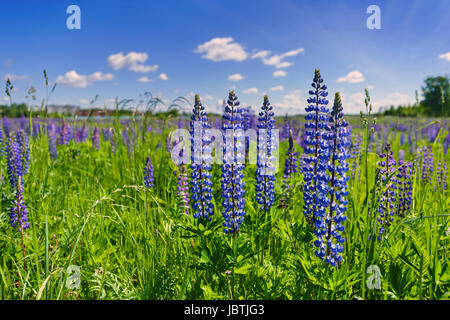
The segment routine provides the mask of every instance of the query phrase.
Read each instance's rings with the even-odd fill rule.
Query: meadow
[[[198,200],[212,209],[212,214],[199,217],[192,182],[192,165],[176,165],[171,158],[172,143],[167,138],[175,128],[190,128],[189,116],[159,118],[152,115],[123,119],[118,116],[107,119],[92,117],[82,120],[75,118],[55,119],[33,116],[14,119],[3,117],[1,146],[0,271],[0,299],[346,299],[448,299],[450,280],[449,256],[450,242],[448,181],[447,170],[450,120],[443,118],[416,118],[374,117],[370,112],[370,100],[367,100],[367,113],[355,116],[342,115],[348,122],[348,143],[341,146],[348,156],[341,159],[348,170],[340,173],[346,192],[340,193],[346,219],[341,221],[342,250],[336,249],[334,261],[317,254],[317,227],[304,212],[309,190],[305,169],[310,163],[305,156],[308,145],[308,120],[303,116],[273,118],[274,126],[280,130],[279,169],[274,177],[272,198],[259,201],[261,180],[256,181],[259,165],[245,163],[242,167],[242,221],[237,225],[224,226],[226,206],[224,199],[223,166],[211,164],[211,197]],[[240,113],[248,128],[256,128],[262,121],[249,110]],[[204,122],[215,128],[223,128],[222,117],[211,117]],[[383,158],[390,164],[388,145],[392,148],[393,170],[383,171]],[[296,168],[286,171],[287,157],[295,158]],[[268,105],[262,101],[263,108],[253,109],[271,117]],[[21,212],[15,226],[10,225],[13,213]],[[328,97],[331,110],[334,97]],[[18,160],[23,172],[17,172]],[[26,204],[27,222],[23,219]],[[380,217],[382,210],[391,212]]]

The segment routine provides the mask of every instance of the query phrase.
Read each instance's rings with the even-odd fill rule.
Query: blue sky
[[[320,69],[332,99],[336,91],[342,92],[345,113],[358,113],[363,107],[364,88],[369,87],[375,109],[392,104],[415,102],[415,89],[419,90],[426,76],[450,74],[450,1],[415,1],[407,0],[385,1],[286,1],[247,0],[171,1],[22,1],[3,2],[0,17],[3,44],[0,53],[0,75],[3,81],[9,76],[16,88],[13,94],[13,101],[25,101],[26,90],[33,85],[40,100],[45,93],[42,70],[46,69],[52,83],[59,83],[49,102],[56,104],[69,103],[85,107],[98,94],[97,106],[111,105],[114,97],[136,99],[146,91],[159,96],[168,103],[180,95],[192,100],[193,93],[199,93],[209,112],[218,112],[222,101],[230,89],[235,89],[242,104],[252,105],[255,109],[262,104],[263,94],[267,94],[278,115],[303,113],[309,88],[316,67]],[[66,25],[68,5],[77,4],[81,10],[81,30],[69,30]],[[381,30],[369,30],[365,24],[369,15],[366,10],[369,5],[378,5],[380,9]],[[5,94],[1,91],[0,103],[6,101]]]

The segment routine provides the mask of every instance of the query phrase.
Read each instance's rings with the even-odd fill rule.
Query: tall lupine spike
[[[92,147],[97,150],[101,149],[100,148],[100,139],[99,130],[97,126],[94,129],[91,139],[92,139]]]
[[[18,225],[21,231],[29,228],[30,224],[28,220],[27,209],[26,204],[23,198],[23,191],[22,180],[20,177],[17,184],[15,200],[13,201],[13,205],[10,209],[10,222],[12,227],[14,228]]]
[[[280,138],[284,140],[289,138],[289,133],[291,130],[291,124],[289,119],[288,118],[287,113],[283,121],[282,129],[280,134]]]
[[[110,143],[111,151],[114,155],[115,154],[116,148],[116,137],[114,128],[110,128],[109,131],[110,132],[109,134],[110,140],[109,138]]]
[[[0,126],[0,157],[3,157],[4,153],[5,143],[4,139],[3,132],[2,128]]]
[[[191,178],[190,182],[191,186],[191,196],[194,218],[201,218],[211,220],[211,216],[214,212],[214,208],[212,202],[212,196],[211,167],[212,160],[210,147],[211,140],[210,136],[206,132],[210,127],[205,109],[201,102],[198,93],[195,97],[195,101],[190,123],[191,145]]]
[[[234,234],[238,233],[245,214],[245,207],[244,172],[244,158],[245,142],[243,128],[243,122],[242,109],[234,91],[230,91],[227,102],[225,106],[223,115],[224,145],[224,157],[222,167],[222,190],[223,216],[225,221],[223,224],[225,228],[224,232],[228,234]]]
[[[397,175],[396,174],[397,180],[397,186],[398,194],[396,206],[396,214],[401,218],[405,216],[409,213],[411,209],[412,195],[412,186],[411,182],[412,176],[412,162],[406,162],[403,160],[399,160],[399,167]]]
[[[53,122],[49,122],[47,125],[47,129],[49,144],[49,150],[50,156],[54,159],[58,158],[57,157],[57,146],[56,148],[57,142],[57,136],[56,127],[54,123]]]
[[[328,177],[326,172],[329,155],[329,150],[327,140],[321,138],[326,133],[328,117],[327,116],[328,110],[327,106],[328,104],[326,87],[320,74],[320,70],[316,68],[312,86],[315,89],[308,92],[312,96],[307,100],[308,104],[306,108],[307,115],[305,116],[306,124],[305,122],[306,147],[304,150],[305,156],[303,157],[305,164],[302,168],[304,181],[303,188],[303,200],[304,198],[303,212],[308,222],[314,224],[316,219],[319,225],[325,212],[325,208],[328,206],[327,191],[327,187]]]
[[[7,146],[7,166],[10,183],[12,188],[16,188],[19,178],[23,178],[24,171],[23,166],[22,154],[20,146],[17,141],[16,135],[11,131],[10,134]]]
[[[65,145],[69,144],[69,143],[72,138],[72,126],[71,128],[70,124],[66,123],[64,119],[63,118],[63,122],[60,135],[59,144],[63,144]]]
[[[146,188],[152,188],[154,185],[154,171],[152,163],[150,157],[148,156],[145,164],[144,171],[144,183]]]
[[[258,138],[257,151],[256,185],[255,184],[256,198],[257,202],[261,207],[260,209],[267,212],[273,205],[275,198],[275,175],[273,163],[272,164],[273,151],[276,147],[275,138],[272,131],[275,123],[273,108],[269,102],[268,96],[265,94],[263,104],[259,115],[257,127],[258,129],[257,134]]]
[[[335,95],[334,105],[329,120],[329,125],[327,134],[323,136],[324,139],[330,141],[329,146],[331,159],[328,164],[329,184],[329,203],[326,214],[317,226],[315,233],[318,238],[314,243],[317,248],[315,252],[317,256],[333,266],[339,265],[342,261],[343,244],[345,240],[342,234],[344,227],[343,223],[346,219],[345,213],[348,202],[345,197],[348,195],[347,184],[349,179],[346,175],[349,167],[348,162],[349,155],[348,148],[350,144],[349,136],[350,134],[348,123],[343,117],[343,108],[339,91]]]
[[[443,142],[443,147],[444,155],[446,155],[448,150],[448,148],[450,144],[450,132],[445,138]]]
[[[5,136],[5,139],[8,139],[11,127],[9,118],[7,117],[3,117],[3,128]]]
[[[419,153],[422,154],[422,181],[426,183],[431,181],[433,176],[434,166],[434,157],[431,146],[425,146],[421,149]]]
[[[293,137],[292,130],[289,130],[289,145],[288,150],[286,154],[285,165],[284,170],[283,183],[285,191],[289,194],[292,190],[292,180],[295,173],[297,173],[297,161],[298,163],[297,154],[294,148],[294,141]]]
[[[444,159],[442,163],[440,161],[437,165],[436,172],[437,180],[436,182],[439,189],[444,191],[447,190],[447,161]]]
[[[378,210],[378,215],[377,219],[380,224],[378,240],[381,240],[381,236],[386,233],[393,220],[395,210],[396,194],[396,179],[393,174],[396,169],[396,164],[390,144],[387,144],[384,149],[384,153],[380,155],[381,161],[377,164],[380,168],[379,177],[377,182],[381,184],[382,196],[381,194]]]
[[[21,129],[19,129],[16,134],[16,137],[19,148],[21,153],[21,157],[23,172],[25,176],[28,172],[30,160],[30,156],[29,139],[27,134]]]

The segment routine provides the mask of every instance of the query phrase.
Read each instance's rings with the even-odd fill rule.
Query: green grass
[[[199,221],[180,212],[180,201],[176,194],[176,168],[165,149],[165,140],[171,128],[166,128],[162,134],[138,132],[133,154],[128,154],[126,146],[119,144],[114,155],[108,142],[102,140],[100,151],[92,149],[90,140],[82,144],[58,145],[58,159],[52,160],[49,155],[47,135],[40,135],[30,140],[31,150],[30,172],[24,179],[24,197],[28,207],[31,226],[24,234],[26,253],[24,258],[20,231],[9,225],[9,207],[12,196],[6,176],[1,189],[2,197],[0,213],[0,299],[291,299],[449,299],[450,276],[448,259],[450,235],[448,192],[434,187],[434,181],[425,185],[420,179],[420,166],[416,166],[412,211],[403,219],[396,217],[387,237],[376,241],[376,218],[367,214],[368,206],[376,207],[377,192],[374,186],[377,154],[369,152],[364,154],[355,179],[349,181],[349,202],[345,230],[344,263],[339,267],[328,266],[314,255],[314,235],[302,212],[301,174],[296,175],[294,193],[288,209],[277,209],[277,204],[266,214],[259,211],[255,199],[254,183],[255,165],[248,165],[245,170],[246,200],[246,216],[240,232],[235,241],[223,233],[221,209],[220,166],[213,164],[213,181],[215,213],[211,222]],[[146,191],[143,184],[143,168],[147,155],[151,156],[155,172],[155,188]],[[66,270],[72,265],[80,267],[81,277],[80,289],[72,290],[65,283],[70,276]],[[282,142],[276,188],[278,200],[281,193],[282,168],[288,142]],[[381,276],[379,289],[370,289],[366,283],[373,281],[373,272],[367,272],[369,266],[378,266]],[[399,135],[391,135],[395,158],[400,148],[405,150],[407,160],[413,158],[406,145],[400,146]],[[444,158],[441,143],[433,143],[435,163]],[[6,175],[6,161],[3,156],[1,165]],[[426,144],[426,140],[419,140],[418,145]],[[159,140],[163,146],[156,150]],[[116,140],[122,141],[120,132]],[[441,131],[440,140],[446,136]]]

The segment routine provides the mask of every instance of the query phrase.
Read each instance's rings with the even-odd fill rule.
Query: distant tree
[[[421,103],[426,113],[433,116],[445,116],[449,114],[450,104],[450,82],[448,76],[436,76],[434,77],[429,77],[425,79],[425,85],[422,87],[422,91],[424,98]]]

